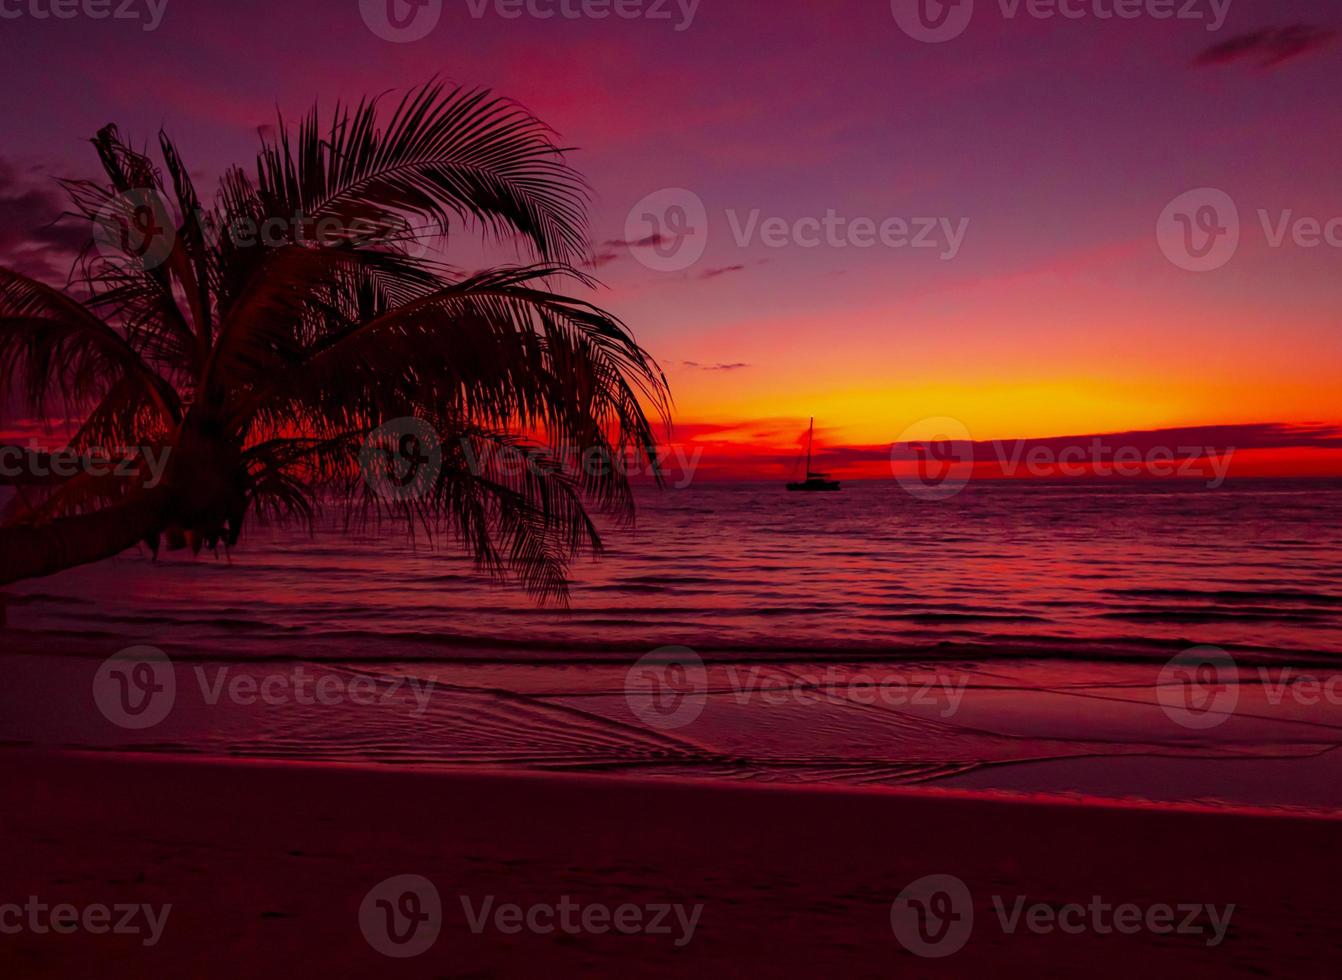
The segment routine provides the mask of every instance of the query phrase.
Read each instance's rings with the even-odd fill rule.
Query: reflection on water
[[[1223,488],[976,485],[947,502],[914,501],[892,485],[860,484],[839,495],[800,497],[773,486],[704,487],[646,497],[638,529],[613,533],[608,557],[577,569],[571,612],[538,611],[524,596],[481,579],[459,558],[412,547],[396,532],[303,535],[258,528],[229,560],[133,556],[24,585],[11,604],[4,671],[0,740],[14,743],[422,765],[616,772],[640,775],[888,785],[909,783],[1342,807],[1333,761],[1340,706],[1282,697],[1260,665],[1289,663],[1320,673],[1342,649],[1342,493],[1336,485],[1274,482]],[[142,732],[112,726],[92,705],[91,678],[102,659],[135,642],[161,647],[175,662],[177,704],[164,722]],[[1176,650],[1205,643],[1231,650],[1240,665],[1238,708],[1223,724],[1201,731],[1172,723],[1154,695],[1159,667]],[[689,645],[708,661],[703,707],[690,724],[665,729],[632,711],[624,685],[632,658],[668,644]],[[377,697],[320,702],[300,696],[294,682],[305,670],[347,693],[356,677]],[[253,691],[277,676],[283,698],[237,698],[228,685],[246,677]]]
[[[353,535],[253,529],[230,560],[135,555],[20,586],[9,624],[42,631],[133,633],[153,642],[238,655],[448,656],[455,650],[641,651],[676,642],[703,651],[890,651],[945,644],[1137,653],[1199,643],[1272,650],[1342,652],[1342,484],[1255,481],[1214,491],[1165,485],[975,484],[949,501],[915,501],[892,483],[855,484],[841,495],[795,495],[773,485],[707,486],[644,495],[637,529],[611,532],[607,556],[578,565],[569,613],[538,610],[524,595],[484,580],[452,552],[413,547],[395,527]]]

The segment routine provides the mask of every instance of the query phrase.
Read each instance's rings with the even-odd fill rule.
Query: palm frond
[[[169,382],[153,370],[123,336],[79,302],[52,287],[0,266],[0,376],[23,388],[31,412],[44,416],[55,398],[66,408],[79,408],[101,398],[111,387],[124,379],[164,421],[176,420],[180,413],[179,399]]]
[[[385,223],[396,217],[433,222],[446,236],[454,220],[477,224],[499,241],[520,234],[542,260],[575,263],[588,254],[585,216],[588,191],[580,175],[566,164],[548,129],[519,106],[481,90],[453,89],[433,81],[405,95],[384,126],[379,124],[379,99],[367,99],[352,107],[337,105],[330,126],[324,128],[316,108],[301,122],[295,142],[282,118],[275,141],[267,145],[258,158],[257,192],[269,213],[291,218],[296,215],[333,219],[348,229],[360,222]]]
[[[633,495],[620,461],[635,455],[657,467],[655,418],[669,425],[670,401],[665,376],[618,318],[573,294],[596,284],[576,268],[586,256],[586,188],[544,126],[519,107],[489,94],[431,83],[411,91],[387,116],[376,98],[336,109],[328,125],[313,108],[293,135],[284,125],[261,147],[254,179],[236,167],[226,172],[213,207],[204,210],[176,145],[159,133],[163,170],[108,126],[93,139],[106,181],[65,181],[76,215],[96,226],[146,196],[155,222],[173,221],[170,246],[157,262],[139,261],[128,234],[86,249],[65,292],[0,269],[0,380],[24,390],[39,415],[56,399],[82,419],[71,446],[123,449],[133,464],[137,446],[173,450],[159,486],[140,467],[119,480],[83,476],[21,488],[25,496],[0,525],[0,544],[16,549],[0,561],[0,583],[91,560],[138,541],[196,548],[236,544],[247,515],[310,524],[325,505],[351,516],[403,520],[410,529],[451,537],[488,574],[516,580],[544,602],[564,603],[571,562],[603,544],[589,507],[627,520],[633,513]],[[442,464],[426,491],[409,499],[383,499],[358,467],[366,438],[387,420],[412,416],[434,427],[442,442]],[[446,236],[464,226],[495,240],[519,240],[532,260],[466,276],[418,248],[426,235]]]

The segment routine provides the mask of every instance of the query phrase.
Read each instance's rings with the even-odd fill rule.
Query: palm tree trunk
[[[62,518],[40,525],[14,525],[0,528],[0,586],[22,580],[50,575],[63,570],[114,556],[142,541],[152,540],[162,526],[166,494],[160,488],[139,494],[131,499],[96,512]]]

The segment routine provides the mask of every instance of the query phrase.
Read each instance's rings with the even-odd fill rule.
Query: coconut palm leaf
[[[325,507],[355,519],[398,519],[412,532],[450,537],[487,573],[516,580],[543,602],[564,601],[568,566],[580,552],[601,550],[595,511],[631,518],[634,502],[619,460],[632,455],[656,467],[654,419],[670,417],[665,376],[617,317],[570,293],[596,285],[576,267],[587,255],[585,186],[542,124],[505,99],[431,82],[407,94],[387,116],[377,98],[337,109],[324,125],[317,109],[261,146],[252,177],[239,167],[227,171],[212,207],[203,208],[177,146],[160,133],[161,168],[107,126],[93,139],[105,180],[65,182],[74,214],[96,228],[128,221],[137,207],[172,234],[162,254],[147,262],[128,233],[104,235],[80,257],[65,291],[0,269],[0,380],[25,392],[31,412],[41,415],[56,401],[83,420],[69,441],[79,449],[111,448],[130,461],[121,475],[27,482],[24,499],[0,523],[0,584],[99,559],[139,542],[194,548],[236,545],[248,515],[311,524]],[[417,417],[436,431],[443,460],[430,484],[411,499],[383,498],[359,467],[368,434],[390,419]],[[431,254],[425,239],[445,240],[463,228],[520,246],[530,257],[522,263],[464,275]],[[139,446],[171,452],[161,483],[151,480]]]

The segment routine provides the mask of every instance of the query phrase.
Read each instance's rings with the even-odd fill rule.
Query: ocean
[[[1342,782],[1333,762],[1342,724],[1342,683],[1327,686],[1342,662],[1342,482],[1267,480],[1225,484],[976,482],[950,500],[916,500],[891,482],[851,483],[839,494],[787,494],[779,484],[699,484],[683,490],[642,491],[636,526],[610,529],[606,555],[577,564],[568,611],[538,609],[522,591],[487,580],[445,545],[410,540],[401,527],[252,528],[230,556],[128,555],[13,588],[9,594],[0,742],[94,751],[148,751],[366,764],[598,772],[644,776],[1053,793],[1236,805],[1342,808]],[[144,728],[120,723],[105,710],[106,659],[126,649],[162,651],[174,688],[170,712]],[[1185,725],[1167,709],[1168,662],[1188,649],[1216,648],[1237,702]],[[693,718],[671,717],[687,695]]]

